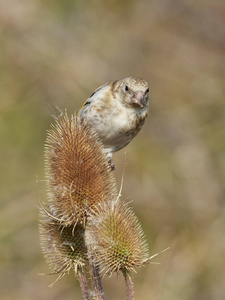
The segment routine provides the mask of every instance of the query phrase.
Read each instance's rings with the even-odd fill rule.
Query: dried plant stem
[[[93,289],[94,289],[94,299],[97,300],[105,300],[101,278],[99,270],[99,267],[94,263],[95,259],[93,254],[89,256],[90,273],[91,273]]]
[[[131,300],[135,299],[133,297],[133,283],[131,277],[130,271],[126,270],[124,270],[122,271],[125,279],[126,287],[126,298],[127,300]]]
[[[88,286],[85,274],[84,274],[83,270],[80,269],[77,273],[77,277],[79,281],[82,293],[83,299],[84,300],[89,300],[89,293]]]

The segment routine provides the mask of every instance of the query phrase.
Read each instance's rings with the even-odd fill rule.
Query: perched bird
[[[87,100],[83,105],[79,113],[80,118],[86,120],[95,130],[103,144],[104,151],[113,171],[115,169],[115,165],[112,160],[112,154],[129,144],[132,139],[138,134],[142,127],[148,114],[149,100],[149,87],[146,81],[137,77],[128,77],[126,78],[107,83],[99,87]]]

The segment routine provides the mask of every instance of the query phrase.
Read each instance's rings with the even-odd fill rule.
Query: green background
[[[152,260],[161,264],[150,264],[138,270],[134,274],[135,299],[168,300],[219,300],[225,297],[224,275],[225,271],[225,217],[224,193],[225,173],[225,62],[225,2],[221,0],[179,1],[175,0],[105,1],[73,1],[9,0],[0,2],[0,299],[34,300],[38,299],[82,299],[78,284],[72,273],[65,277],[52,288],[47,288],[57,277],[38,275],[49,271],[40,249],[38,229],[38,212],[37,195],[41,201],[46,202],[44,175],[44,143],[49,126],[58,110],[66,108],[69,114],[79,110],[83,103],[97,87],[109,81],[129,76],[140,76],[149,82],[151,99],[149,116],[142,130],[129,146],[114,155],[116,166],[115,174],[119,188],[124,167],[126,163],[122,199],[130,201],[143,227],[152,255],[170,246],[170,249]],[[115,275],[110,278],[104,278],[103,283],[107,299],[116,300],[125,298],[123,277]]]

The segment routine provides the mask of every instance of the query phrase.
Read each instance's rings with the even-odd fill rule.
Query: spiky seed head
[[[63,277],[65,273],[70,271],[72,268],[76,274],[78,270],[83,268],[87,260],[87,251],[84,238],[84,227],[81,225],[63,227],[57,220],[50,218],[40,209],[40,217],[41,221],[39,226],[40,234],[41,247],[47,263],[54,274],[59,274],[59,275],[56,281]]]
[[[91,210],[99,203],[114,198],[116,191],[116,184],[106,157],[103,152],[103,147],[96,134],[84,120],[81,123],[80,117],[72,116],[70,120],[66,112],[57,120],[55,125],[51,124],[51,128],[48,132],[45,148],[45,154],[47,185],[48,195],[50,206],[50,213],[59,220],[65,226],[78,223],[84,224],[87,216]]]
[[[88,224],[85,233],[85,238],[89,254],[94,253],[96,260],[96,264],[99,265],[100,269],[105,271],[105,273],[111,275],[112,273],[120,270],[124,272],[133,270],[135,267],[139,267],[148,261],[149,257],[148,248],[142,229],[139,222],[132,209],[127,204],[116,201],[110,201],[110,202],[99,204],[98,208],[88,220]]]

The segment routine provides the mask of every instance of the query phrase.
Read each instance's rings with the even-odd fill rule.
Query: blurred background
[[[39,276],[49,272],[39,245],[37,192],[40,200],[46,202],[44,175],[44,144],[47,130],[53,120],[52,115],[65,108],[71,114],[78,111],[82,104],[97,87],[109,81],[128,76],[140,76],[149,82],[151,97],[149,116],[141,132],[126,149],[114,155],[116,166],[115,174],[119,188],[124,166],[126,164],[122,199],[130,201],[143,227],[152,255],[170,246],[170,249],[152,260],[161,264],[150,264],[134,272],[135,299],[186,300],[216,300],[225,299],[225,203],[224,199],[225,181],[225,55],[225,2],[221,0],[180,1],[176,0],[105,1],[57,0],[44,1],[40,0],[0,0],[0,299],[34,300],[38,299],[82,299],[78,284],[72,272],[51,288],[47,287],[55,280],[56,276]],[[123,276],[104,278],[103,283],[107,299],[116,300],[125,298]]]

